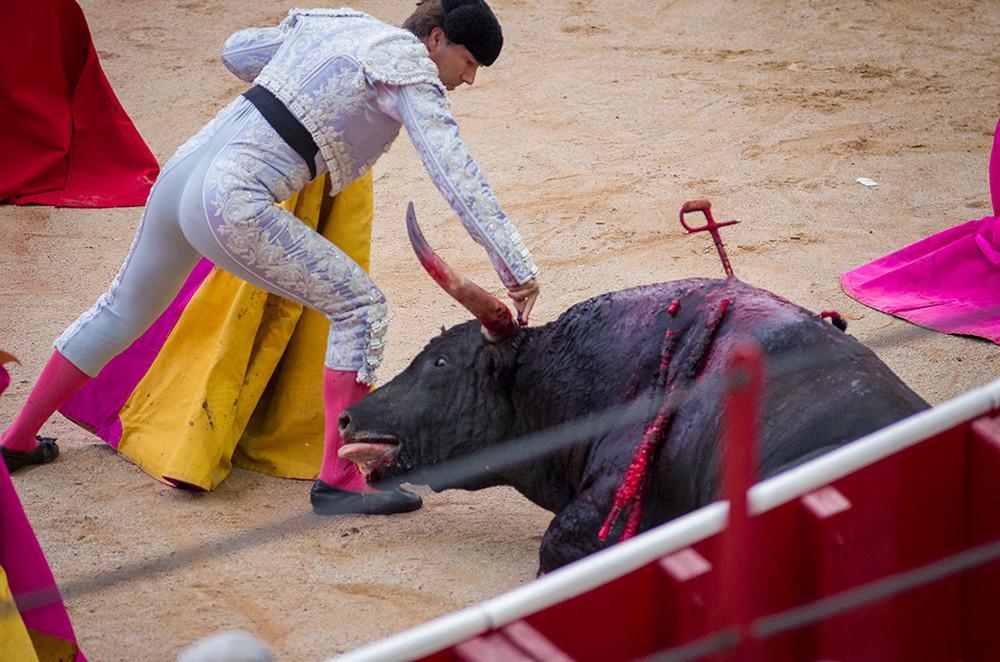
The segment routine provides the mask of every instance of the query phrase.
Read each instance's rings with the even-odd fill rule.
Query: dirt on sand
[[[1000,15],[994,2],[873,2],[492,0],[505,31],[506,49],[495,66],[481,71],[476,85],[451,94],[463,136],[540,265],[543,290],[532,321],[543,324],[574,303],[609,290],[663,280],[723,273],[707,236],[685,237],[676,223],[677,208],[688,198],[710,198],[719,221],[738,216],[744,223],[724,230],[736,275],[813,310],[839,309],[858,336],[929,402],[940,403],[1000,375],[997,346],[980,340],[936,334],[866,308],[842,294],[838,274],[940,230],[990,212],[985,162],[1000,107]],[[165,660],[205,633],[242,627],[262,638],[284,659],[320,659],[361,645],[531,581],[548,515],[509,489],[424,494],[426,506],[416,513],[388,518],[315,518],[308,514],[308,483],[236,471],[215,493],[196,495],[170,489],[149,478],[92,436],[57,417],[44,430],[59,437],[63,454],[55,464],[18,473],[16,485],[57,579],[66,586],[66,602],[83,648],[92,660]],[[227,73],[217,57],[224,39],[237,28],[276,25],[288,8],[280,3],[192,0],[81,0],[108,78],[160,162],[247,85]],[[5,240],[0,247],[0,345],[22,358],[11,389],[0,402],[0,425],[8,423],[50,353],[52,339],[105,289],[126,254],[140,209],[85,210],[3,206],[0,213]],[[388,297],[394,316],[382,380],[394,376],[439,328],[468,318],[421,273],[402,229],[405,205],[413,199],[431,243],[460,269],[498,294],[502,291],[482,250],[469,238],[432,185],[408,140],[403,136],[375,168],[374,277]],[[354,6],[398,24],[413,7],[409,0],[359,0]],[[871,189],[855,183],[861,175],[881,182]],[[217,545],[235,537],[241,545],[227,551]]]

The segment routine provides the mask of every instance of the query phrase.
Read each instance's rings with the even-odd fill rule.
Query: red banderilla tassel
[[[625,473],[623,480],[616,493],[613,506],[598,534],[599,539],[603,541],[607,539],[613,527],[621,513],[627,507],[632,506],[629,520],[621,540],[634,536],[638,528],[638,518],[641,514],[641,506],[640,501],[642,484],[645,477],[648,464],[652,449],[662,430],[663,425],[669,415],[661,411],[647,429],[632,461]]]
[[[847,327],[847,323],[837,311],[823,311],[819,314],[824,318],[830,318],[833,325],[842,331],[846,331]]]
[[[602,541],[606,541],[617,520],[626,508],[630,508],[628,519],[619,541],[623,541],[635,536],[638,531],[643,510],[642,499],[644,495],[647,472],[652,453],[665,425],[670,420],[671,412],[668,405],[673,388],[671,387],[665,396],[664,401],[657,415],[646,431],[615,495],[613,505],[598,533],[598,538]],[[707,323],[706,340],[689,366],[692,378],[706,355],[730,303],[729,299],[722,299],[716,313]],[[664,337],[658,382],[661,387],[665,387],[672,354],[673,345],[677,337],[675,332],[668,328]],[[668,309],[669,314],[675,313],[679,302],[674,300]]]

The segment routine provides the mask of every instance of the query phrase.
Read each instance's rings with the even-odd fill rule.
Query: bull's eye
[[[434,362],[434,367],[443,367],[448,365],[448,359],[443,356],[438,356]]]

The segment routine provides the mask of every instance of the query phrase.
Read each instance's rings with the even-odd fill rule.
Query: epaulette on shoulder
[[[372,38],[359,52],[359,58],[368,73],[377,80],[391,85],[406,85],[424,82],[431,84],[443,91],[445,90],[439,78],[437,67],[430,58],[426,47],[415,35],[404,29],[390,27]]]

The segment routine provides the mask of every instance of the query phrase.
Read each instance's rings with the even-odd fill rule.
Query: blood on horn
[[[488,338],[495,341],[510,337],[517,331],[518,327],[509,309],[503,302],[457,272],[441,259],[429,246],[419,228],[412,202],[408,203],[406,223],[408,235],[415,253],[428,274],[450,295],[460,303],[478,319],[487,333]]]

